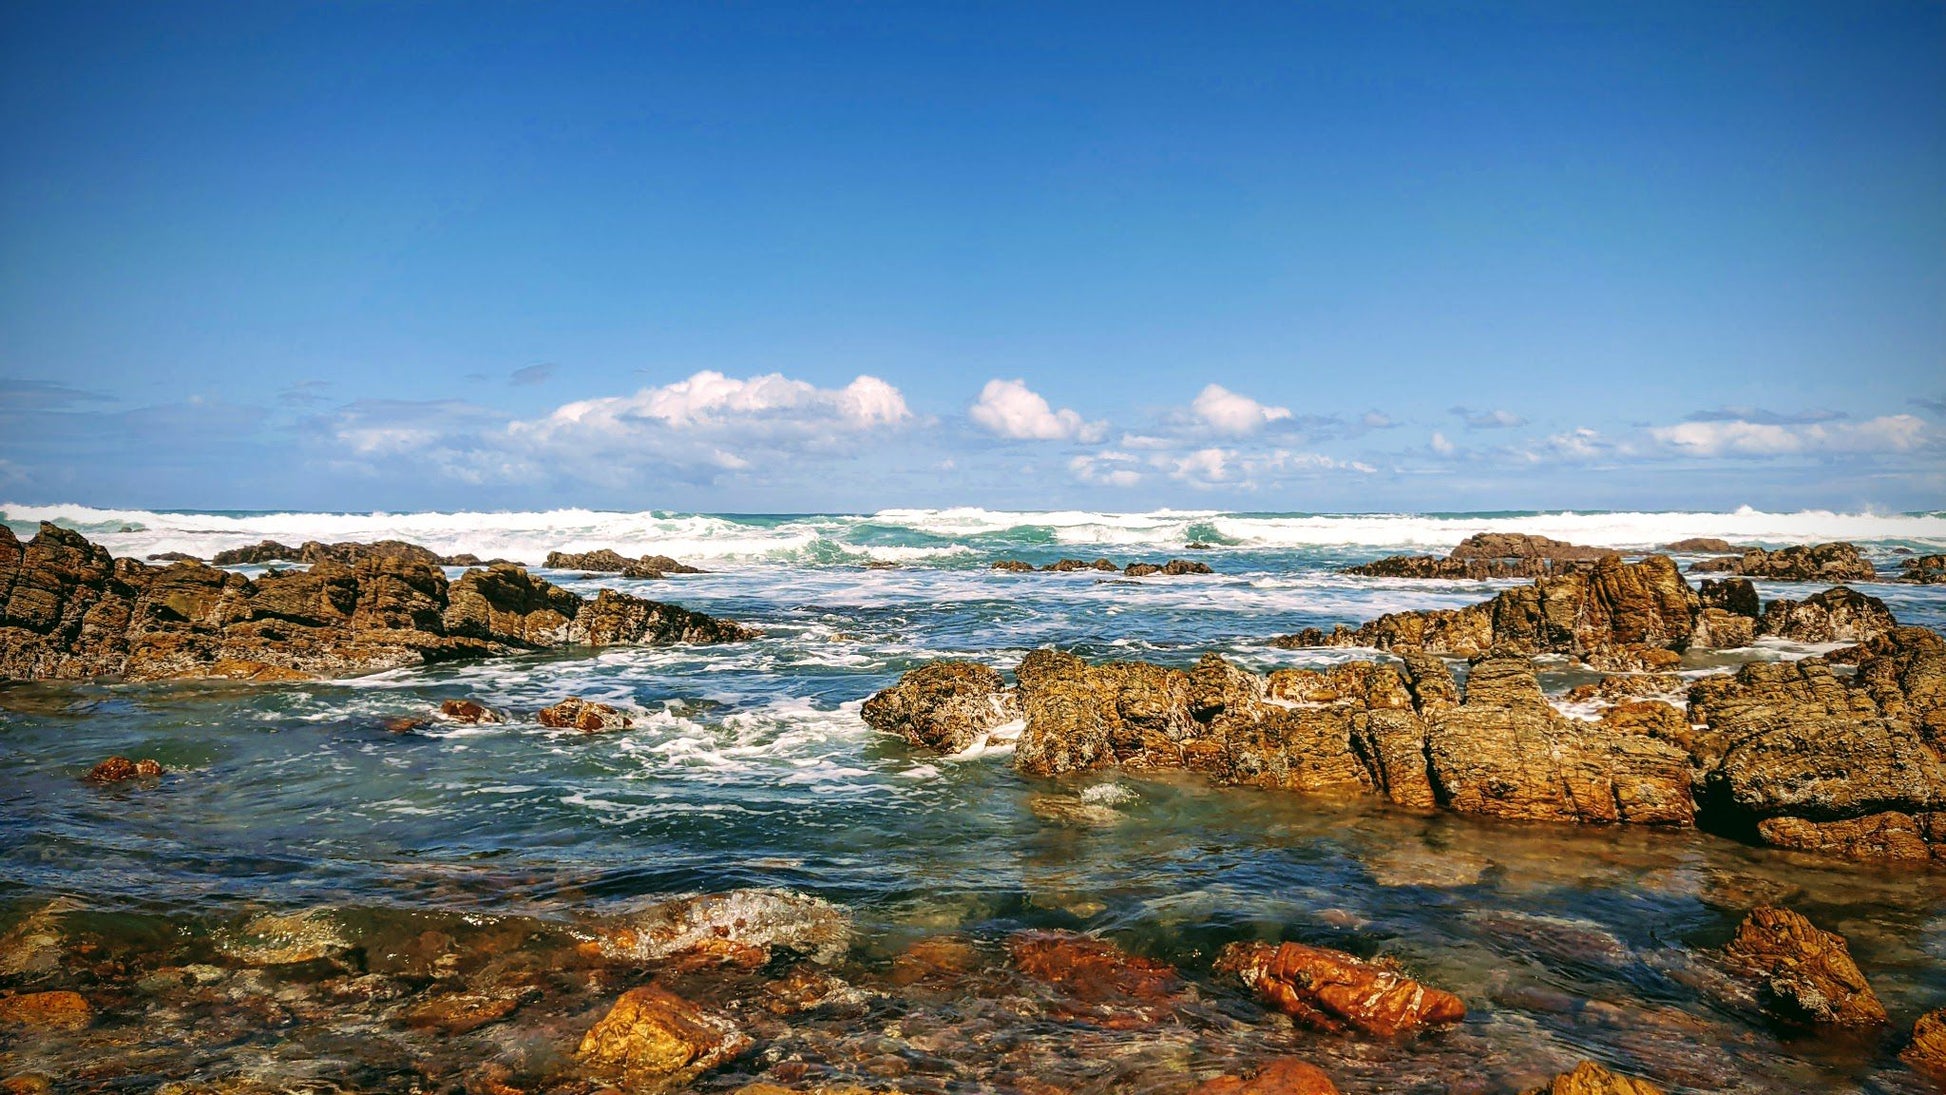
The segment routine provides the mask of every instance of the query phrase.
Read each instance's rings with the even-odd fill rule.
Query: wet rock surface
[[[750,1039],[725,1017],[710,1012],[660,987],[652,985],[628,990],[582,1040],[577,1052],[582,1059],[619,1077],[631,1089],[663,1090],[684,1082],[738,1055],[750,1045]]]
[[[666,555],[645,555],[638,558],[629,558],[609,548],[580,553],[549,552],[544,563],[546,568],[604,573],[619,573],[623,578],[657,580],[672,574],[705,574],[702,569],[682,563]]]
[[[755,968],[784,951],[827,965],[842,957],[850,945],[850,923],[843,911],[821,899],[788,891],[745,889],[664,902],[597,928],[592,944],[597,952],[609,958],[645,962],[679,959],[692,964],[726,963]]]
[[[1818,644],[1837,642],[1867,643],[1887,635],[1899,625],[1883,600],[1838,586],[1800,601],[1779,598],[1766,605],[1760,623],[1760,633],[1798,642]]]
[[[1760,1003],[1768,1012],[1788,1021],[1846,1026],[1872,1026],[1886,1022],[1887,1012],[1853,960],[1844,938],[1818,928],[1803,916],[1786,909],[1763,906],[1752,911],[1724,950],[1724,962],[1732,972],[1751,979],[1757,986]]]
[[[1579,546],[1536,535],[1505,533],[1481,533],[1468,537],[1443,557],[1424,555],[1394,556],[1346,568],[1343,573],[1374,577],[1475,580],[1544,577],[1589,566],[1611,552],[1607,549]]]
[[[1000,560],[991,564],[991,569],[1011,573],[1029,573],[1033,572],[1068,573],[1083,571],[1096,571],[1121,574],[1127,577],[1141,577],[1153,575],[1173,576],[1215,573],[1208,564],[1193,560],[1175,559],[1163,563],[1135,562],[1119,565],[1106,558],[1088,560],[1065,558],[1053,563],[1037,566],[1022,560]]]
[[[1900,1059],[1913,1069],[1930,1077],[1942,1085],[1946,1085],[1946,1008],[1939,1008],[1924,1014],[1916,1020],[1908,1044],[1900,1051]]]
[[[1569,1072],[1555,1077],[1547,1086],[1531,1090],[1525,1095],[1664,1095],[1661,1089],[1643,1080],[1617,1075],[1593,1061],[1584,1061]]]
[[[948,754],[962,752],[995,729],[1020,717],[1017,696],[998,671],[975,662],[936,662],[905,674],[896,685],[869,698],[860,712],[865,722],[876,730],[899,735],[914,744]]]
[[[1935,584],[1946,583],[1946,554],[1931,554],[1905,559],[1900,562],[1900,574],[1896,577],[1898,581],[1916,584]]]
[[[1217,958],[1216,969],[1234,973],[1263,998],[1301,1023],[1330,1032],[1356,1031],[1382,1038],[1461,1021],[1467,1012],[1464,1003],[1453,994],[1415,982],[1387,961],[1366,961],[1342,952],[1291,942],[1281,944],[1233,943]]]
[[[565,645],[737,641],[753,634],[735,623],[606,590],[592,603],[507,566],[471,572],[450,584],[437,564],[412,551],[365,544],[359,552],[325,554],[305,572],[273,572],[257,579],[188,561],[155,568],[133,560],[116,560],[78,534],[47,524],[26,544],[0,527],[0,679],[120,677],[137,680],[211,677],[261,681],[336,676]]]
[[[633,724],[633,718],[613,706],[575,697],[571,697],[536,712],[536,719],[541,725],[552,728],[577,730],[587,733],[596,733],[630,728]]]
[[[1324,1071],[1304,1061],[1292,1058],[1284,1058],[1266,1064],[1247,1077],[1223,1076],[1205,1082],[1194,1089],[1190,1095],[1339,1095],[1339,1090]]]
[[[1697,573],[1726,573],[1762,579],[1838,583],[1876,581],[1876,569],[1851,543],[1835,542],[1812,545],[1796,545],[1774,550],[1750,548],[1735,556],[1701,561],[1692,565],[1690,571]]]
[[[125,782],[131,780],[160,778],[165,772],[163,766],[151,757],[137,760],[115,755],[93,766],[83,778],[88,782],[100,784]]]

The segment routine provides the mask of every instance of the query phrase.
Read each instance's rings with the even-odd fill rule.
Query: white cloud
[[[1451,456],[1456,450],[1456,446],[1440,432],[1434,430],[1428,443],[1433,451],[1442,456]]]
[[[513,431],[545,436],[554,433],[628,435],[653,425],[684,431],[721,431],[733,433],[786,434],[852,433],[898,424],[912,417],[900,392],[882,379],[861,375],[842,389],[824,389],[774,373],[739,381],[714,371],[701,371],[684,380],[622,396],[605,397],[567,403],[542,419],[512,424]]]
[[[1211,383],[1204,388],[1192,402],[1191,409],[1196,418],[1220,434],[1243,435],[1255,433],[1271,422],[1291,418],[1290,408],[1264,405],[1253,399]]]
[[[1195,451],[1179,457],[1163,457],[1158,460],[1159,465],[1165,467],[1171,477],[1201,488],[1213,487],[1230,481],[1233,477],[1232,462],[1237,455],[1235,451],[1212,447]]]
[[[974,423],[997,436],[1022,440],[1071,440],[1096,441],[1105,433],[1106,423],[1088,423],[1075,411],[1065,408],[1055,412],[1044,398],[1027,387],[1023,379],[992,379],[987,382],[968,414]]]
[[[1118,487],[1134,486],[1142,481],[1143,475],[1138,466],[1138,458],[1130,454],[1111,450],[1092,455],[1077,455],[1070,460],[1068,466],[1072,474],[1081,482]]]
[[[1363,474],[1375,473],[1377,469],[1368,463],[1338,459],[1318,453],[1276,449],[1266,452],[1248,453],[1235,449],[1211,447],[1178,456],[1160,455],[1150,458],[1153,465],[1166,471],[1169,476],[1199,489],[1226,487],[1243,490],[1255,490],[1262,484],[1311,473],[1347,471]]]
[[[1518,427],[1525,424],[1526,419],[1512,412],[1503,409],[1475,410],[1462,405],[1450,408],[1449,413],[1459,417],[1469,429],[1494,429]]]
[[[1699,457],[1754,457],[1801,454],[1909,453],[1938,442],[1924,419],[1902,413],[1858,422],[1820,422],[1787,424],[1741,420],[1685,422],[1669,426],[1650,428],[1647,432],[1654,441],[1676,454]]]

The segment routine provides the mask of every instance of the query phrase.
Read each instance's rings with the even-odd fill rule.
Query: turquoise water
[[[503,921],[555,933],[671,895],[752,886],[810,892],[843,907],[858,926],[847,978],[871,986],[909,941],[954,932],[989,950],[996,967],[939,996],[892,995],[867,1027],[898,1023],[911,1072],[874,1081],[898,1090],[1013,1090],[984,1046],[1019,1043],[1024,1067],[1078,1090],[1185,1091],[1193,1079],[1288,1051],[1323,1064],[1345,1091],[1514,1091],[1590,1055],[1679,1091],[1926,1090],[1894,1060],[1897,1036],[1831,1041],[1776,1028],[1719,993],[1707,955],[1754,903],[1780,900],[1844,935],[1899,1024],[1946,1002],[1946,880],[1940,873],[1837,864],[1698,834],[1497,823],[1111,773],[1053,782],[1016,776],[1004,751],[950,761],[874,734],[857,718],[861,700],[930,659],[968,657],[1008,670],[1037,645],[1187,666],[1208,649],[1260,670],[1352,655],[1269,649],[1266,637],[1403,609],[1466,605],[1509,583],[1358,580],[1333,570],[1471,528],[1559,526],[1624,530],[1652,540],[1834,526],[1828,515],[1524,515],[1356,518],[1330,543],[1328,518],[1233,515],[924,515],[732,518],[663,514],[555,518],[497,515],[110,514],[88,530],[119,553],[220,548],[259,539],[350,538],[389,528],[441,550],[529,558],[557,547],[665,551],[713,571],[654,583],[547,574],[583,594],[608,585],[758,625],[766,636],[746,645],[533,656],[294,685],[25,685],[0,687],[0,928],[62,898],[76,927],[131,951],[134,966],[181,961],[256,911],[331,908],[377,939],[412,936],[434,917],[453,935]],[[1468,1000],[1469,1019],[1457,1029],[1399,1046],[1294,1031],[1208,971],[1216,948],[1244,937],[1292,938],[1401,959],[1415,974]],[[1102,1030],[1034,1013],[995,945],[1023,926],[1083,929],[1181,966],[1200,999],[1168,1032]],[[105,1029],[127,1029],[149,1063],[72,1089],[153,1090],[160,1081],[243,1068],[324,1078],[346,1090],[397,1090],[397,1076],[344,1044],[343,1017],[297,1018],[268,1034],[205,1046],[182,1034],[181,1007],[118,988]],[[986,569],[994,558],[1167,560],[1193,537],[1216,576],[1107,581],[1099,573],[1006,575]],[[547,1016],[497,1025],[423,1053],[511,1059],[572,1036],[571,993]],[[768,1053],[867,1057],[855,1017],[805,1017],[770,1036]],[[637,728],[593,738],[539,728],[530,712],[572,694],[630,708]],[[1888,571],[1902,549],[1941,550],[1946,518],[1858,516],[1862,546]],[[382,721],[468,697],[513,714],[508,724],[387,734]],[[159,758],[172,774],[155,786],[91,787],[76,777],[112,753]],[[1946,628],[1946,592],[1875,584],[1901,621]],[[93,1043],[53,1039],[0,1062],[60,1074]],[[728,1090],[771,1067],[760,1054],[700,1085]],[[1742,657],[1798,657],[1809,650],[1772,644]],[[1766,597],[1811,591],[1776,582]],[[1099,1051],[1056,1053],[1045,1040]]]

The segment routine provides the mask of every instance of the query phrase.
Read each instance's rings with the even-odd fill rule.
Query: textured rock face
[[[1458,996],[1412,981],[1387,961],[1366,961],[1342,952],[1299,944],[1232,943],[1220,953],[1216,969],[1235,973],[1265,1000],[1304,1024],[1329,1032],[1355,1031],[1386,1037],[1461,1020],[1467,1010]]]
[[[1166,963],[1130,954],[1104,940],[1068,932],[1029,931],[1015,934],[1006,941],[1007,950],[1015,965],[1029,976],[1058,986],[1083,1002],[1149,1004],[1162,1003],[1180,991],[1181,983],[1176,970]]]
[[[92,1022],[93,1012],[85,998],[73,991],[45,991],[0,997],[0,1024],[10,1024],[31,1029],[79,1030]]]
[[[963,751],[997,727],[1020,717],[1017,697],[998,672],[978,663],[952,661],[932,663],[904,675],[896,686],[874,695],[862,706],[862,718],[875,729],[899,735],[914,744],[950,754]]]
[[[1851,543],[1836,542],[1813,545],[1796,545],[1772,551],[1760,548],[1747,549],[1738,556],[1703,561],[1691,566],[1692,572],[1724,572],[1758,578],[1836,583],[1876,580],[1876,570]]]
[[[1662,546],[1659,550],[1670,553],[1734,554],[1739,550],[1725,540],[1719,538],[1697,537],[1675,541]]]
[[[1706,726],[1695,738],[1694,756],[1706,818],[1723,828],[1756,835],[1767,843],[1849,857],[1921,860],[1946,858],[1946,759],[1939,750],[1946,741],[1946,642],[1926,628],[1897,628],[1867,649],[1852,680],[1840,679],[1822,660],[1749,664],[1730,677],[1704,678],[1690,689],[1689,721]]]
[[[163,766],[153,759],[146,758],[139,761],[120,756],[113,756],[94,766],[84,777],[88,783],[115,783],[138,779],[151,779],[158,778],[165,774]]]
[[[632,579],[660,579],[669,574],[701,574],[705,571],[663,555],[648,555],[632,559],[609,548],[581,553],[549,552],[544,564],[548,568],[613,573]]]
[[[467,555],[443,557],[423,546],[395,540],[383,540],[369,543],[355,542],[328,543],[309,541],[296,548],[266,539],[257,545],[218,552],[211,561],[216,566],[271,563],[287,561],[311,564],[330,561],[353,566],[366,558],[384,558],[435,566],[480,565],[475,557]],[[193,561],[193,557],[172,553],[169,557],[151,556]]]
[[[1091,561],[1068,558],[1038,567],[1021,560],[1002,560],[992,563],[992,569],[1006,572],[1025,573],[1037,571],[1063,573],[1083,571],[1119,572],[1129,577],[1156,575],[1176,576],[1190,574],[1210,574],[1214,572],[1207,564],[1191,560],[1175,559],[1162,564],[1139,562],[1119,567],[1109,559],[1101,558]]]
[[[350,562],[321,557],[305,572],[272,573],[257,579],[188,561],[157,568],[131,560],[116,560],[77,534],[46,524],[25,544],[0,527],[0,679],[119,677],[138,680],[210,677],[265,680],[341,675],[574,643],[730,642],[753,634],[733,623],[607,591],[592,604],[507,565],[470,573],[449,584],[441,569],[410,552],[365,551]]]
[[[729,1019],[706,1010],[652,984],[630,990],[619,997],[610,1011],[585,1034],[577,1052],[586,1063],[619,1077],[628,1088],[658,1090],[686,1082],[738,1056],[752,1043]]]
[[[1593,1061],[1583,1061],[1573,1071],[1556,1076],[1546,1087],[1534,1089],[1524,1095],[1665,1095],[1660,1089],[1645,1081],[1616,1075]]]
[[[537,712],[536,719],[541,725],[552,728],[573,729],[588,733],[627,729],[633,725],[631,718],[613,706],[572,697]]]
[[[1873,1026],[1887,1021],[1887,1013],[1851,957],[1844,938],[1818,928],[1801,915],[1784,909],[1764,906],[1751,911],[1723,952],[1726,968],[1757,983],[1762,1006],[1780,1018],[1798,1022],[1855,1026]]]
[[[1839,586],[1800,601],[1778,599],[1765,606],[1760,627],[1764,634],[1806,643],[1851,642],[1869,642],[1887,634],[1897,627],[1896,619],[1882,600]]]
[[[1946,1084],[1946,1008],[1939,1008],[1924,1014],[1915,1022],[1910,1043],[1900,1053],[1901,1060],[1914,1069],[1931,1077],[1938,1083]]]
[[[754,967],[770,959],[772,948],[785,948],[825,965],[842,958],[850,945],[850,922],[842,910],[819,898],[783,890],[745,889],[664,902],[598,929],[593,943],[606,957],[641,962],[679,960],[687,962],[721,962]]]
[[[1605,549],[1579,546],[1541,536],[1510,533],[1479,533],[1461,542],[1443,558],[1432,556],[1395,556],[1344,569],[1344,573],[1380,577],[1471,579],[1541,578],[1592,563],[1610,553]]]
[[[1946,583],[1946,554],[1934,554],[1902,560],[1899,581],[1920,584],[1933,584]]]
[[[1339,1095],[1339,1090],[1322,1070],[1304,1061],[1294,1058],[1280,1058],[1264,1065],[1249,1077],[1221,1076],[1205,1082],[1192,1090],[1191,1095]]]

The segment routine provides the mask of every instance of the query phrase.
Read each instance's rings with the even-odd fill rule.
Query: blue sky
[[[0,7],[0,500],[147,507],[861,509],[915,505],[1353,509],[1946,507],[1946,5],[1911,3],[1065,5],[61,4]]]

